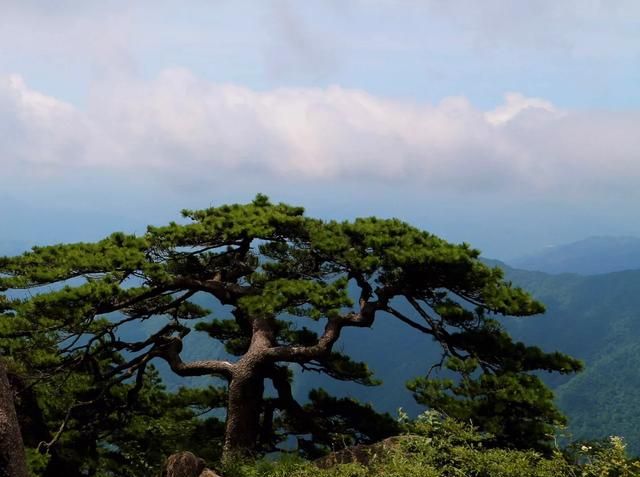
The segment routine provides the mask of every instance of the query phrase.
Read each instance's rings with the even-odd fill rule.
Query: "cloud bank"
[[[232,181],[240,176],[257,177],[266,181],[283,179],[317,183],[341,180],[366,185],[384,182],[462,194],[509,191],[518,194],[578,195],[633,190],[640,179],[640,136],[637,132],[640,112],[565,111],[544,100],[507,92],[503,104],[490,111],[481,111],[463,97],[449,97],[436,104],[397,101],[338,86],[317,89],[285,88],[261,92],[232,84],[219,84],[206,81],[183,69],[168,69],[152,80],[144,81],[130,78],[95,86],[85,106],[81,108],[33,90],[17,75],[0,78],[0,163],[5,177],[29,174],[44,177],[64,177],[78,171],[99,174],[103,171],[141,176],[152,175],[169,184],[176,180],[196,180],[205,186],[210,178]]]

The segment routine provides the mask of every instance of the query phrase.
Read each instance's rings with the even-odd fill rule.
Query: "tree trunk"
[[[223,455],[223,459],[246,456],[250,456],[254,451],[257,445],[259,431],[261,407],[264,388],[264,378],[254,369],[248,369],[244,372],[236,372],[229,385],[227,414]]]
[[[13,391],[8,381],[6,368],[1,360],[0,362],[0,477],[26,477],[28,476],[23,442],[21,436],[14,404],[14,400]]]

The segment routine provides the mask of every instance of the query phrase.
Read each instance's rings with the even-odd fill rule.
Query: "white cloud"
[[[538,98],[528,98],[519,93],[509,92],[504,95],[505,103],[492,110],[485,113],[485,117],[489,123],[496,125],[507,123],[515,118],[520,114],[526,111],[530,111],[537,110],[546,113],[555,113],[556,117],[562,115],[562,112],[558,111],[551,102]]]
[[[28,88],[21,77],[17,75],[0,78],[0,135],[3,139],[0,149],[2,166],[6,172],[18,168],[35,168],[34,172],[45,172],[50,167],[62,164],[66,167],[73,167],[85,158],[86,146],[95,141],[92,137],[90,121],[83,113],[66,103]]]
[[[359,91],[336,86],[320,89],[285,88],[268,91],[257,91],[231,84],[216,84],[198,78],[186,70],[171,69],[150,82],[123,78],[116,83],[97,85],[83,110],[29,88],[19,76],[0,78],[0,129],[5,140],[0,143],[0,166],[10,173],[48,172],[64,176],[80,169],[85,172],[109,170],[130,175],[157,175],[167,182],[193,178],[206,185],[208,178],[260,177],[265,180],[294,179],[306,182],[351,180],[357,188],[383,181],[467,194],[477,191],[509,191],[522,194],[592,194],[596,189],[603,193],[620,187],[632,190],[640,179],[640,137],[637,133],[640,112],[592,112],[562,111],[546,100],[508,93],[503,104],[491,111],[479,110],[463,97],[450,97],[434,105],[390,100]]]

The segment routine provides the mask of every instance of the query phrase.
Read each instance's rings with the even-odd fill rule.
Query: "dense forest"
[[[0,350],[12,393],[5,393],[5,410],[15,406],[30,473],[36,476],[158,476],[164,461],[177,465],[176,453],[192,451],[197,476],[207,464],[227,476],[272,475],[434,475],[638,475],[639,465],[627,455],[623,439],[609,436],[607,410],[598,413],[602,441],[581,442],[590,432],[576,426],[578,440],[560,438],[567,421],[561,409],[572,408],[582,425],[593,426],[593,406],[607,406],[606,387],[598,379],[605,373],[627,390],[629,385],[614,368],[627,368],[634,358],[633,303],[623,306],[616,299],[631,292],[634,272],[588,277],[523,272],[480,259],[480,252],[466,244],[456,245],[395,219],[366,218],[340,222],[307,218],[302,208],[273,203],[260,194],[253,202],[183,212],[184,219],[138,236],[118,232],[98,242],[36,247],[24,254],[0,259]],[[409,398],[414,412],[399,412]],[[599,317],[616,316],[615,327]],[[5,463],[7,475],[22,475]],[[375,388],[383,389],[384,399],[376,399]]]

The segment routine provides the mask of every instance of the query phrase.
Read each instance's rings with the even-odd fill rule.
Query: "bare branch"
[[[389,306],[385,307],[385,311],[386,311],[398,319],[411,327],[420,331],[427,334],[434,335],[434,331],[432,328],[428,328],[420,324],[415,322],[394,308]]]

